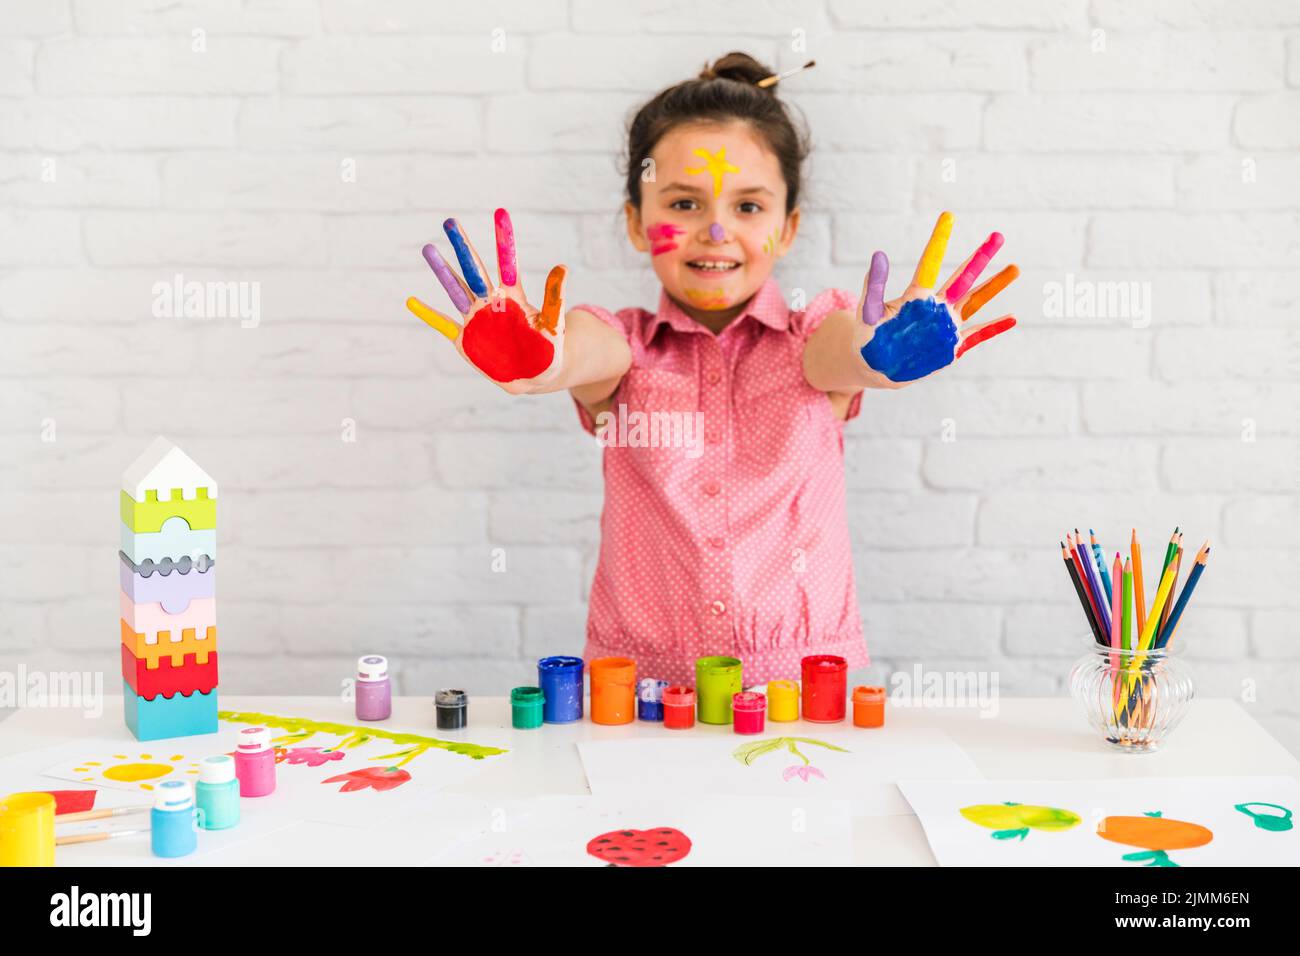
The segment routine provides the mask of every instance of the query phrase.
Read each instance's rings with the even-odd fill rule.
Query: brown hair
[[[689,123],[741,121],[752,125],[778,160],[787,189],[786,213],[796,208],[800,192],[802,164],[808,153],[807,133],[794,123],[785,105],[776,95],[775,86],[758,87],[757,82],[773,75],[773,71],[744,52],[730,52],[707,67],[697,77],[664,89],[641,107],[629,124],[626,178],[625,186],[627,199],[636,207],[640,207],[642,164],[662,138],[675,127]]]

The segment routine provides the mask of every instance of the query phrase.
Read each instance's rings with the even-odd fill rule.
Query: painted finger
[[[884,316],[884,297],[889,271],[889,263],[886,255],[882,250],[873,253],[868,274],[865,281],[862,309],[862,319],[868,326],[876,326]]]
[[[940,216],[928,241],[914,274],[913,285],[920,288],[932,289],[936,284],[953,225],[954,218],[951,213],[945,211]]]
[[[543,304],[535,323],[538,330],[555,335],[560,327],[563,319],[563,288],[567,273],[566,267],[558,264],[549,273],[546,280]]]
[[[443,226],[456,254],[465,281],[470,290],[480,297],[488,296],[487,272],[480,259],[455,219],[447,219]]]
[[[962,306],[961,316],[964,321],[974,314],[1020,275],[1020,270],[1013,264],[1008,266],[984,283],[974,289]]]
[[[427,243],[422,249],[422,253],[426,261],[447,293],[453,304],[462,315],[468,314],[470,306],[470,301],[464,286],[443,258],[435,246]]]
[[[455,321],[433,309],[415,297],[409,297],[406,301],[407,308],[415,315],[437,331],[453,342],[459,337],[460,327]]]
[[[1010,329],[1016,325],[1016,319],[1012,316],[1006,316],[1001,318],[970,329],[964,334],[957,348],[955,357],[959,358],[968,350]]]
[[[503,208],[498,208],[495,213],[495,231],[498,267],[501,285],[509,287],[516,286],[518,279],[516,249],[512,222],[508,212]]]
[[[944,296],[948,302],[953,303],[960,301],[970,289],[1004,242],[1004,238],[1000,232],[993,232],[947,285]]]

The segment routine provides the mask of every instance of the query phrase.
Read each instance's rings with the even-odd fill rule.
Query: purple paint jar
[[[391,682],[388,676],[388,665],[385,657],[377,655],[367,655],[359,659],[355,691],[356,719],[367,721],[376,721],[388,719],[391,715],[392,693]]]

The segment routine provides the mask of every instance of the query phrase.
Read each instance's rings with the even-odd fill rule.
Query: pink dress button
[[[707,495],[716,496],[720,491],[720,485],[715,481],[710,481],[704,485],[703,489]]]
[[[725,603],[720,600],[716,600],[710,604],[710,610],[715,616],[719,616],[725,613],[726,609]]]
[[[713,369],[706,374],[706,381],[710,384],[717,384],[721,381],[721,376],[719,372]]]
[[[709,540],[709,545],[715,549],[723,549],[725,546],[725,540],[721,537],[711,537]]]

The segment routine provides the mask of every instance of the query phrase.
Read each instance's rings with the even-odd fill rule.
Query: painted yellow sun
[[[141,753],[134,756],[116,753],[106,760],[85,761],[74,768],[74,772],[87,775],[81,778],[81,782],[92,783],[118,783],[135,784],[139,789],[149,791],[154,789],[153,781],[174,775],[197,775],[197,763],[183,754],[174,754],[169,756]]]

